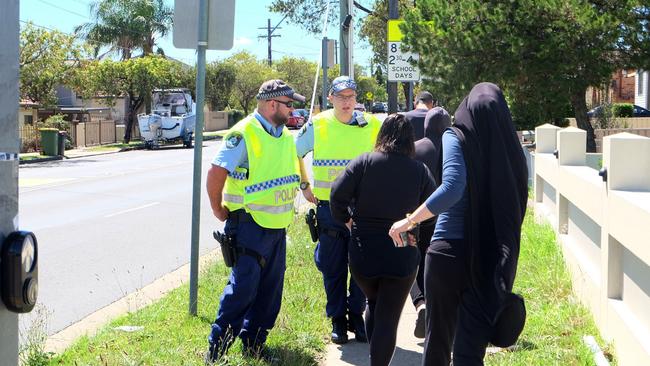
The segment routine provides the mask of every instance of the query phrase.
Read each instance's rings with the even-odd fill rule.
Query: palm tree
[[[171,30],[173,19],[173,9],[165,5],[163,0],[97,0],[90,5],[90,12],[93,18],[92,22],[83,24],[75,28],[75,33],[84,38],[95,46],[97,57],[101,47],[110,47],[102,56],[111,53],[118,53],[123,61],[131,58],[134,50],[141,50],[144,55],[152,54],[157,39],[166,36]]]

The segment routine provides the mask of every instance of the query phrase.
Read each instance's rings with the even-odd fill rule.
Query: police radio
[[[363,127],[367,126],[368,122],[366,121],[364,116],[363,113],[358,113],[357,115],[356,113],[355,119],[359,127]]]
[[[26,313],[31,311],[36,303],[38,291],[38,249],[36,237],[32,232],[22,231],[16,231],[9,234],[0,247],[0,296],[7,309],[13,312],[20,313]]]

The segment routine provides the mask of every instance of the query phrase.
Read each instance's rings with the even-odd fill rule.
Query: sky
[[[283,16],[269,11],[267,6],[273,1],[269,0],[236,0],[234,40],[232,49],[228,51],[219,51],[209,50],[206,54],[207,61],[220,60],[245,49],[261,59],[267,60],[268,48],[266,37],[267,19],[271,18],[271,27],[275,26],[281,21]],[[57,30],[71,34],[76,26],[92,21],[89,11],[89,6],[92,0],[20,0],[20,13],[21,27],[30,21],[39,26]],[[289,23],[286,18],[273,34],[282,36],[272,38],[272,59],[279,59],[286,55],[295,57],[299,57],[316,62],[319,58],[321,35],[316,36],[307,34],[305,30],[296,25]],[[158,42],[167,55],[191,65],[196,64],[196,51],[175,48],[172,43],[172,35],[170,34]],[[364,67],[369,72],[370,59],[372,54],[367,43],[357,40],[354,50],[355,63]],[[336,24],[329,23],[327,38],[338,39],[338,28]],[[339,12],[338,5],[332,4],[330,14]],[[371,1],[359,1],[363,6],[370,7]],[[169,6],[174,7],[174,0],[164,0]],[[265,37],[261,39],[257,37],[261,35]]]

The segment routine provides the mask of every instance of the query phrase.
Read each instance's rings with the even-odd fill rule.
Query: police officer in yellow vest
[[[230,129],[208,173],[206,185],[213,213],[221,221],[226,221],[224,230],[226,235],[233,238],[239,251],[228,282],[221,297],[218,313],[208,338],[209,344],[208,361],[215,361],[224,354],[237,336],[242,339],[244,353],[260,356],[265,354],[263,347],[268,331],[272,328],[280,310],[286,264],[286,228],[293,219],[293,204],[300,181],[299,164],[293,138],[284,126],[293,110],[295,101],[304,103],[305,99],[281,80],[271,80],[262,84],[257,95],[257,109]]]
[[[333,80],[328,97],[334,108],[317,114],[300,131],[296,139],[297,155],[302,159],[308,152],[313,151],[313,191],[310,185],[301,159],[301,189],[306,199],[318,206],[316,214],[319,230],[319,239],[314,256],[317,268],[322,272],[327,300],[326,313],[332,320],[332,331],[331,338],[334,343],[340,344],[348,342],[347,330],[354,331],[356,341],[366,342],[367,340],[362,314],[366,306],[365,296],[351,277],[348,290],[348,242],[351,234],[346,226],[333,220],[329,207],[330,188],[333,181],[345,168],[347,163],[362,153],[372,151],[381,122],[371,114],[355,111],[357,85],[349,76],[340,76]]]

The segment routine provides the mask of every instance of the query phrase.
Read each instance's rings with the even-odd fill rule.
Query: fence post
[[[557,147],[557,132],[561,128],[550,124],[545,124],[535,128],[535,141],[536,145],[535,164],[536,169],[540,166],[537,161],[541,154],[553,154]],[[535,201],[541,203],[543,199],[543,192],[544,188],[542,179],[536,174],[533,180],[534,187]]]
[[[606,182],[602,196],[605,203],[603,207],[603,228],[601,236],[601,270],[603,274],[601,278],[602,293],[601,298],[601,311],[609,314],[611,300],[622,300],[624,287],[624,257],[627,250],[636,251],[635,255],[648,265],[650,256],[650,250],[648,246],[648,228],[638,222],[647,222],[642,219],[635,217],[627,217],[618,210],[620,197],[616,198],[616,203],[610,198],[612,191],[643,192],[650,192],[650,138],[628,133],[621,133],[603,137],[603,168],[601,172],[606,172]],[[617,328],[616,320],[608,317],[605,328],[605,335],[611,334],[613,329]],[[639,243],[631,250],[626,248],[626,243]],[[626,347],[624,342],[620,342],[618,346]],[[636,224],[629,224],[630,220],[634,220]]]

